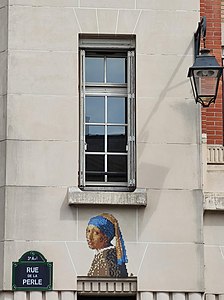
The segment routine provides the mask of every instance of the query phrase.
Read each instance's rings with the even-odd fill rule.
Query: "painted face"
[[[108,239],[96,226],[92,225],[88,225],[86,231],[86,237],[88,245],[91,249],[95,249],[99,250],[107,247],[109,243],[108,244]]]

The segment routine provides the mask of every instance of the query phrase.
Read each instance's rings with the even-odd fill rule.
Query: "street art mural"
[[[97,250],[88,273],[88,276],[113,277],[128,277],[127,269],[126,268],[126,264],[128,261],[125,247],[124,242],[118,222],[116,218],[111,214],[103,213],[90,219],[86,231],[86,237],[89,248]],[[114,241],[115,245],[112,245]]]

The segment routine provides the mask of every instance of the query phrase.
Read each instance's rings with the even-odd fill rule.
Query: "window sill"
[[[89,191],[82,191],[77,187],[69,187],[68,190],[67,194],[68,198],[68,204],[71,205],[93,205],[97,204],[115,205],[119,205],[140,206],[146,206],[147,204],[147,193],[146,189],[137,189],[133,192],[111,192]]]
[[[224,211],[224,192],[204,192],[204,200],[203,207],[204,205],[204,210],[223,211]]]

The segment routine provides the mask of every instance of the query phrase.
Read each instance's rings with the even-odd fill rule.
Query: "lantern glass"
[[[215,102],[217,96],[219,81],[222,75],[223,67],[220,66],[214,55],[210,55],[210,50],[205,48],[200,50],[200,55],[196,56],[193,66],[189,68],[188,77],[190,77],[193,91],[196,103],[200,103],[202,106],[207,107],[212,103],[216,103]]]
[[[209,69],[202,68],[198,69],[196,69],[192,70],[192,74],[191,81],[193,91],[196,102],[197,102],[201,103],[204,107],[208,107],[211,103],[215,101],[217,93],[218,88],[219,80],[221,76],[221,72],[220,69],[215,69],[207,68]]]

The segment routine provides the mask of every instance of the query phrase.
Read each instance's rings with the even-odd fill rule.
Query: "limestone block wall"
[[[224,177],[223,156],[223,124],[222,120],[223,116],[222,107],[220,100],[222,101],[222,96],[220,92],[218,104],[216,107],[216,113],[209,109],[207,111],[207,123],[210,123],[209,135],[207,142],[205,150],[207,155],[207,160],[205,154],[205,162],[207,162],[204,179],[205,202],[204,225],[205,258],[205,282],[206,292],[211,293],[218,293],[223,294],[224,290],[223,286],[224,256],[223,257],[224,245],[223,233],[224,231],[223,215],[224,209],[224,192],[223,181]],[[210,46],[215,49],[214,54],[221,60],[221,46],[223,45],[224,29],[223,23],[224,3],[223,1],[213,1],[211,10],[210,3],[207,1],[201,1],[204,5],[204,10],[206,13],[206,7],[209,20],[208,26],[213,27],[208,37]],[[215,295],[211,295],[209,299],[214,299]],[[215,19],[215,26],[211,25]],[[213,132],[212,127],[217,130]],[[221,136],[221,140],[220,142],[219,136]]]
[[[222,294],[224,292],[223,285],[223,279],[222,275],[224,270],[224,258],[223,254],[224,248],[223,249],[224,241],[223,237],[224,227],[223,217],[224,215],[224,197],[223,178],[224,174],[223,161],[223,146],[219,145],[207,145],[206,140],[203,146],[204,158],[204,178],[203,182],[204,200],[204,239],[205,247],[204,245],[205,265],[205,289],[206,293],[218,293]]]
[[[205,262],[206,266],[205,271],[205,282],[206,292],[211,293],[218,293],[223,294],[224,290],[223,285],[223,279],[222,275],[224,270],[224,241],[223,237],[224,225],[223,219],[224,215],[223,211],[218,210],[210,211],[205,211],[204,218],[204,230],[205,252]]]
[[[224,283],[222,275],[224,271],[224,240],[223,236],[224,230],[224,224],[223,220],[224,214],[224,203],[223,178],[223,174],[224,170],[222,165],[208,165],[207,173],[204,197],[205,197],[204,204],[205,209],[204,214],[204,239],[205,247],[204,245],[205,263],[205,286],[206,292],[211,293],[218,293],[223,294],[224,291],[223,284]]]
[[[199,292],[204,291],[203,270],[202,200],[200,164],[199,127],[200,113],[193,101],[188,80],[186,76],[188,68],[192,65],[192,40],[194,31],[199,18],[199,1],[191,0],[176,0],[171,3],[161,0],[117,0],[113,1],[99,0],[9,0],[7,87],[6,164],[4,263],[4,273],[3,286],[4,290],[11,290],[11,262],[19,259],[24,252],[31,250],[39,251],[50,261],[54,261],[54,290],[76,290],[76,277],[86,275],[93,257],[93,251],[88,248],[85,238],[85,230],[89,218],[102,212],[113,213],[119,221],[127,249],[129,261],[128,271],[138,278],[138,291],[184,291]],[[67,187],[78,187],[79,104],[78,85],[78,33],[131,34],[136,34],[136,85],[137,97],[136,101],[137,141],[137,187],[147,189],[148,203],[146,208],[122,206],[68,206]]]
[[[3,244],[4,238],[4,226],[5,216],[4,212],[5,204],[5,188],[6,166],[6,105],[7,83],[7,64],[8,36],[7,32],[8,22],[8,12],[7,1],[1,0],[0,3],[0,265],[3,266],[4,253],[4,248]],[[0,289],[2,288],[3,276],[3,267],[0,270]]]

